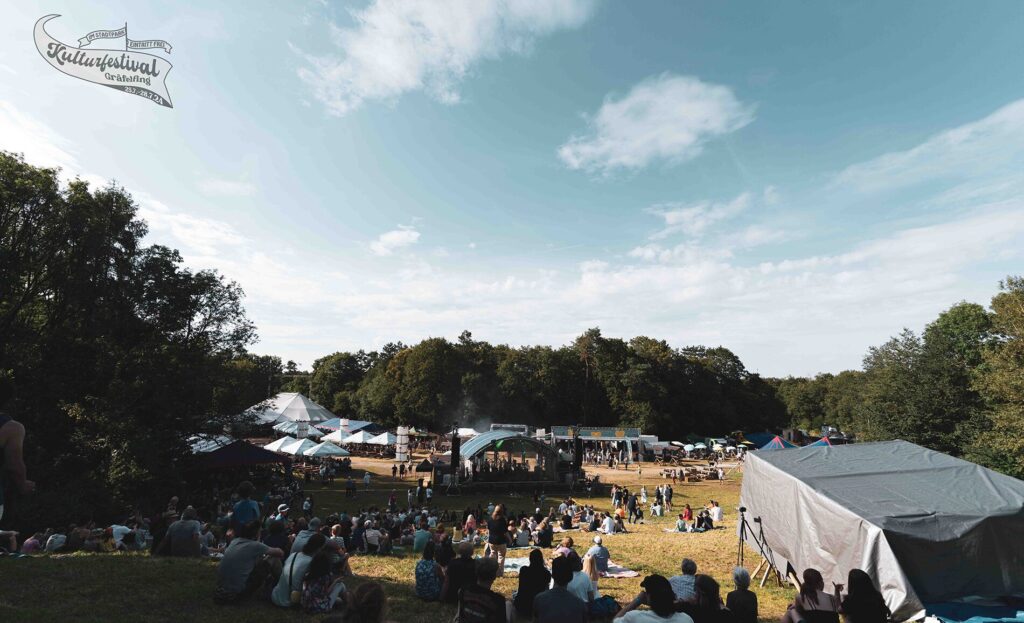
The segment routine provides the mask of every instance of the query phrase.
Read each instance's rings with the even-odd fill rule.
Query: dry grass
[[[205,622],[234,621],[268,622],[307,621],[317,619],[297,612],[286,612],[263,603],[236,607],[217,607],[211,600],[217,565],[204,561],[154,559],[143,555],[75,555],[15,560],[0,558],[0,621],[182,621]],[[740,488],[740,476],[737,472],[722,482],[676,484],[675,504],[679,507],[687,502],[696,508],[715,498],[727,512],[721,529],[702,534],[667,534],[662,529],[674,526],[672,517],[650,519],[629,534],[608,537],[604,540],[615,562],[640,572],[639,578],[601,581],[599,590],[623,603],[633,598],[643,576],[654,572],[667,576],[677,574],[681,559],[688,556],[698,563],[699,572],[715,576],[725,592],[732,589],[731,576],[737,553],[735,514]],[[352,566],[358,577],[352,585],[369,578],[382,581],[389,597],[390,619],[403,623],[451,621],[453,608],[420,602],[412,592],[414,556],[409,554],[387,557],[356,557]],[[392,489],[398,489],[401,500],[406,484],[391,481],[388,462],[357,458],[355,470],[369,469],[377,475],[369,493],[361,492],[356,501],[344,500],[341,481],[330,488],[311,486],[317,500],[317,514],[323,516],[336,511],[374,504],[383,506]],[[793,595],[791,588],[758,587],[761,620],[778,620]],[[437,505],[459,510],[472,503],[502,502],[515,511],[533,506],[531,498],[508,496],[491,500],[469,496],[435,497]],[[616,482],[637,489],[642,481],[651,493],[659,480],[650,466],[642,477],[635,471],[596,469],[605,482]],[[516,577],[499,578],[493,589],[509,596],[516,586]],[[576,495],[577,499],[604,509],[610,505],[608,498],[592,499]],[[755,566],[761,557],[748,549],[746,555],[748,570]],[[579,541],[586,539],[577,532],[569,534]],[[577,542],[581,554],[589,544]]]

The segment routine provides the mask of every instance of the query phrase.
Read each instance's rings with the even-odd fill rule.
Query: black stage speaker
[[[574,437],[573,459],[573,468],[576,472],[582,469],[583,461],[583,444],[582,439],[578,436]]]
[[[461,463],[460,452],[461,440],[456,431],[452,433],[451,450],[451,461],[450,465],[451,473],[454,474],[458,473],[458,470]]]

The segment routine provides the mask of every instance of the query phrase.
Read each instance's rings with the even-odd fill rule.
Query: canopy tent
[[[212,435],[202,434],[193,436],[188,439],[191,449],[194,454],[198,454],[211,452],[227,445],[234,441],[231,437],[224,435]]]
[[[833,445],[827,436],[822,438],[804,447],[830,447]]]
[[[694,444],[694,449],[706,449],[707,447],[703,442]]]
[[[330,442],[323,442],[306,450],[302,455],[309,457],[339,457],[348,456],[351,454],[346,450],[337,446]]]
[[[385,432],[370,439],[367,443],[379,445],[395,445],[397,442],[397,437],[393,434],[389,432]]]
[[[286,436],[281,438],[263,446],[264,449],[276,452],[282,451],[282,448],[296,442],[295,438],[288,436]]]
[[[692,444],[685,444],[683,447],[684,451],[688,452],[692,452],[695,448],[696,447]]]
[[[375,437],[366,431],[359,431],[341,440],[341,443],[346,444],[357,444],[370,443],[370,440]]]
[[[461,427],[456,430],[458,436],[461,438],[474,437],[480,434],[475,429],[466,427]]]
[[[333,414],[325,408],[300,393],[279,393],[274,398],[249,408],[245,413],[254,423],[263,424],[275,424],[287,421],[297,422],[302,421],[314,423],[324,422],[333,418]]]
[[[297,440],[281,448],[281,452],[294,455],[302,455],[307,450],[311,448],[316,447],[316,443],[308,439]]]
[[[773,433],[765,432],[753,432],[749,433],[743,433],[743,438],[745,442],[750,442],[746,445],[751,445],[759,448],[773,440],[777,436]]]
[[[924,604],[974,596],[993,598],[1024,593],[1024,538],[1024,482],[901,440],[804,449],[800,452],[751,453],[744,468],[741,501],[751,517],[758,517],[781,570],[788,563],[795,569],[815,568],[822,572],[827,587],[830,582],[844,583],[849,569],[863,569],[876,579],[896,620],[907,620],[923,614]]]
[[[317,423],[317,427],[323,430],[331,431],[344,430],[346,434],[350,434],[373,425],[368,421],[355,420],[335,417],[321,423]]]
[[[321,441],[328,441],[337,444],[343,443],[343,441],[348,435],[344,433],[340,430],[336,430],[321,437]]]
[[[197,462],[197,469],[210,470],[279,463],[288,464],[291,460],[275,453],[242,441],[236,441],[204,454]]]
[[[279,432],[297,437],[300,426],[300,422],[290,421],[285,421],[274,426],[273,429]],[[325,435],[325,433],[319,430],[314,426],[306,422],[306,433],[305,437],[310,438],[315,438],[319,439]]]
[[[760,450],[780,450],[797,447],[796,445],[776,435],[772,440],[760,448]]]

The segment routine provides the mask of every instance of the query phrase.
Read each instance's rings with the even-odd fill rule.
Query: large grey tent
[[[899,440],[747,455],[740,502],[748,508],[748,518],[761,517],[766,540],[776,555],[776,562],[783,571],[787,560],[798,573],[809,566],[821,570],[826,582],[845,583],[848,570],[859,567],[877,579],[890,608],[899,621],[921,616],[925,604],[971,596],[993,597],[1024,594],[1024,482],[920,446]]]

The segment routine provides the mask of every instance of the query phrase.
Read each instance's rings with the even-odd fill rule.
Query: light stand
[[[774,554],[766,540],[761,517],[755,517],[753,521],[759,525],[759,530],[754,539],[762,558],[752,574],[753,579],[764,569],[764,574],[760,582],[762,588],[766,582],[770,572],[774,572],[777,585],[782,587],[782,576],[775,563]],[[739,510],[739,538],[737,554],[737,566],[743,566],[744,558],[744,544],[750,527],[745,518],[746,508],[741,506]]]

